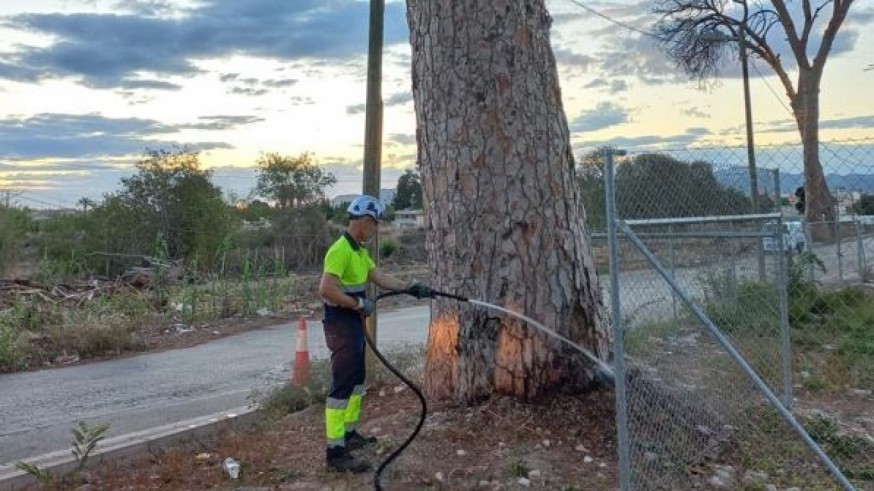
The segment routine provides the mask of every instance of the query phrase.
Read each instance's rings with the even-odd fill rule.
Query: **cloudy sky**
[[[114,190],[146,149],[172,149],[174,145],[194,146],[223,189],[245,196],[254,183],[254,164],[263,151],[294,155],[309,151],[340,180],[331,194],[360,191],[363,145],[368,3],[355,0],[1,0],[0,9],[0,189],[23,192],[18,201],[29,206],[72,206],[79,197],[97,198]],[[730,60],[719,83],[703,91],[677,72],[647,36],[609,22],[569,0],[547,0],[554,19],[552,38],[561,78],[563,96],[574,145],[581,151],[607,142],[638,150],[705,145],[743,145],[744,139],[742,90],[735,61]],[[827,66],[822,88],[822,139],[838,140],[874,137],[874,70],[867,70],[874,60],[874,0],[857,0]],[[410,79],[410,53],[403,1],[387,0],[383,92],[385,101],[383,185],[393,188],[399,174],[415,162],[414,121]],[[753,65],[751,81],[757,144],[793,143],[798,141],[780,84],[761,61]],[[648,0],[586,1],[585,5],[629,26],[648,31],[654,21]]]

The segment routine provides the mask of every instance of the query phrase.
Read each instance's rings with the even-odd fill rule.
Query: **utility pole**
[[[744,96],[747,153],[751,194],[752,214],[760,214],[757,168],[756,164],[751,99],[749,81],[748,56],[745,38],[745,21],[739,29],[738,40],[740,58],[741,62]],[[761,240],[758,240],[758,252],[757,256],[759,277],[761,281],[765,281],[765,266],[764,247]],[[782,232],[778,232],[782,241]],[[779,200],[779,190],[776,191]]]
[[[382,62],[384,19],[385,4],[384,0],[370,0],[369,37],[369,44],[367,70],[367,94],[365,116],[365,127],[363,192],[380,199],[381,174],[382,118],[383,106],[381,92]],[[372,340],[377,343],[377,309],[366,319],[366,329]],[[368,247],[371,258],[378,264],[379,258],[379,234],[377,233]],[[368,297],[375,298],[376,290],[374,285],[369,285],[368,290]]]

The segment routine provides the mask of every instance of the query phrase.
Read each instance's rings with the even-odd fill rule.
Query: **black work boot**
[[[326,454],[328,468],[337,472],[344,472],[361,473],[369,471],[371,467],[370,463],[352,456],[345,447],[329,447]]]
[[[377,443],[377,438],[370,436],[365,437],[355,430],[352,431],[346,433],[344,439],[346,444],[346,448],[350,450],[355,450]]]

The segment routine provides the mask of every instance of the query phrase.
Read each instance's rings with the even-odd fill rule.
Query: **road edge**
[[[254,407],[242,406],[206,416],[202,416],[105,439],[95,449],[88,460],[88,467],[102,462],[133,457],[145,452],[168,447],[188,440],[210,437],[220,428],[240,428],[252,425],[258,420],[259,414]],[[76,468],[76,462],[69,449],[48,453],[23,460],[51,473],[56,478],[65,476]],[[37,484],[36,478],[14,467],[16,462],[0,464],[0,491],[16,491],[29,488]]]

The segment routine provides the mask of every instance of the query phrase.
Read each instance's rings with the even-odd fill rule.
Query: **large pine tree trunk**
[[[820,238],[825,238],[831,228],[827,222],[835,220],[835,211],[832,199],[819,158],[819,85],[820,74],[811,69],[803,69],[799,76],[799,90],[793,105],[800,134],[802,141],[805,184],[805,198],[806,204],[805,217],[808,223],[814,224],[814,235]]]
[[[605,310],[574,182],[574,164],[549,35],[551,20],[542,0],[407,0],[413,59],[413,90],[417,120],[418,160],[422,173],[428,221],[429,260],[435,287],[520,311],[606,358],[609,344]],[[449,301],[436,301],[434,306],[426,364],[426,390],[431,397],[471,401],[499,392],[534,401],[559,389],[580,390],[592,383],[591,365],[582,355],[510,317]]]

